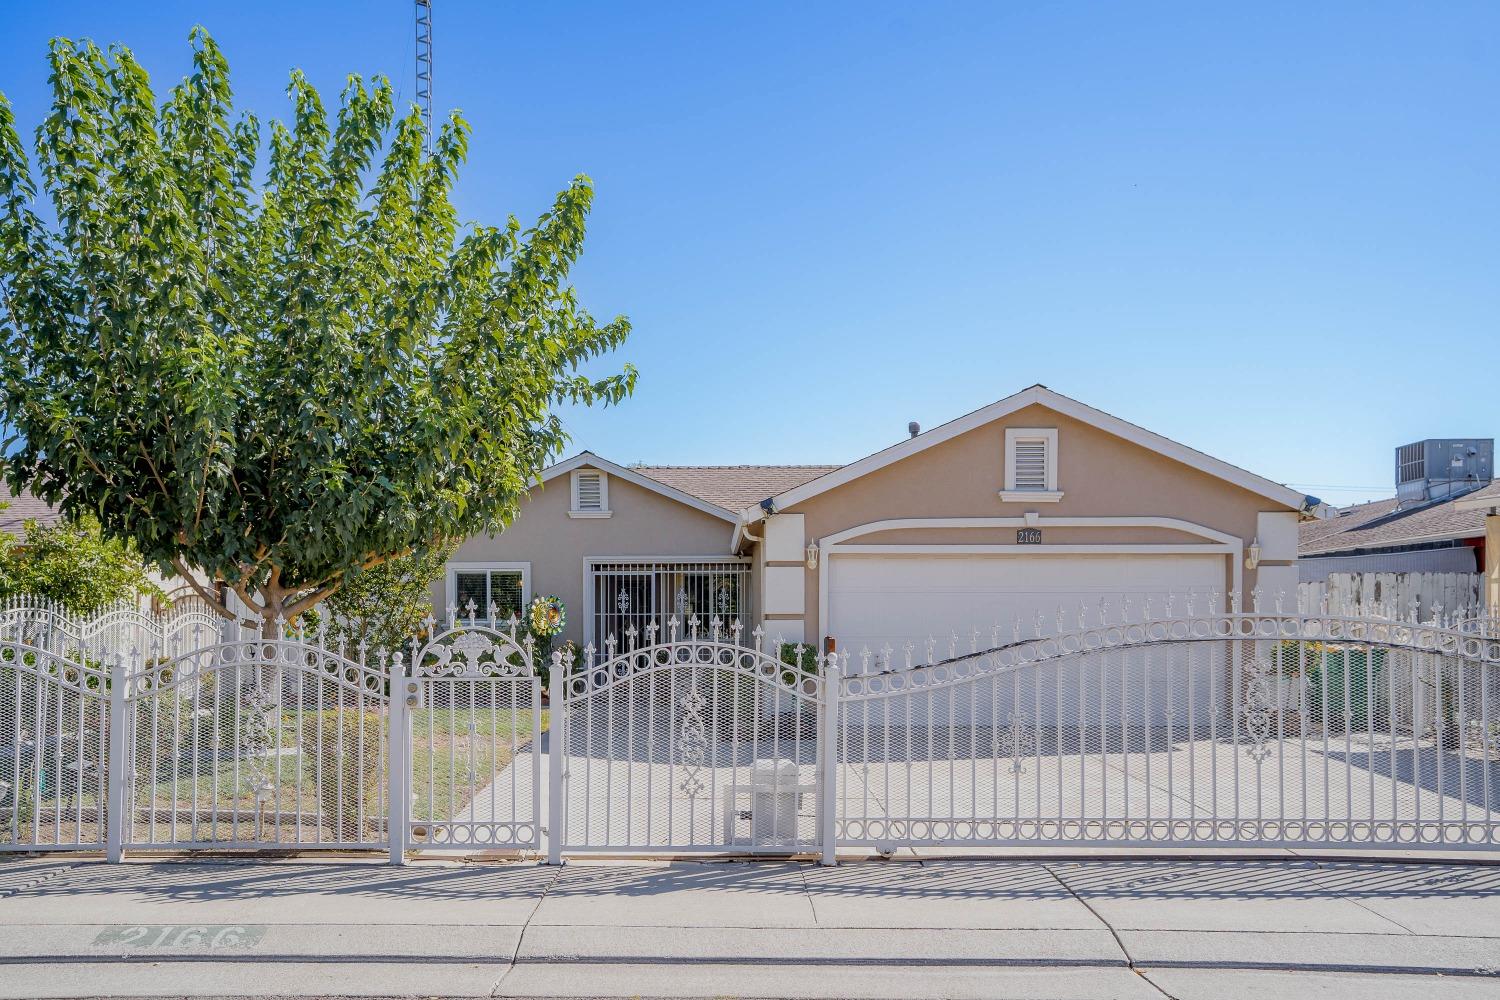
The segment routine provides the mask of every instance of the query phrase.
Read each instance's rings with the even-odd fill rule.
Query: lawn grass
[[[518,752],[534,740],[530,708],[466,707],[414,708],[411,713],[411,764],[414,819],[445,819],[461,810],[511,764],[513,738]],[[298,714],[286,711],[272,731],[282,755],[258,760],[204,759],[197,774],[190,754],[179,761],[174,779],[172,760],[162,756],[153,781],[149,748],[136,765],[135,803],[138,810],[153,806],[167,814],[175,809],[182,817],[178,827],[196,812],[205,822],[213,815],[225,817],[237,809],[242,817],[258,811],[252,789],[256,765],[274,783],[274,796],[265,806],[266,813],[303,814],[305,826],[320,812],[315,780],[305,763],[309,758],[298,750]],[[541,714],[542,732],[547,730],[550,714],[544,708]],[[375,786],[384,786],[385,775],[382,767]],[[369,805],[374,810],[378,796],[372,792]]]
[[[421,820],[450,819],[484,791],[509,765],[514,751],[524,750],[534,738],[531,710],[481,707],[421,708],[412,712],[413,818]],[[544,708],[541,714],[541,730],[545,733],[550,723],[549,712]]]

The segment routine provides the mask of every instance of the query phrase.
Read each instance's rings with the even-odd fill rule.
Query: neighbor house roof
[[[1364,549],[1378,549],[1479,536],[1484,534],[1484,509],[1464,509],[1468,502],[1492,495],[1500,497],[1500,479],[1479,490],[1437,502],[1400,509],[1395,497],[1342,508],[1327,520],[1303,522],[1299,527],[1299,554],[1304,556]]]
[[[1038,404],[1296,510],[1320,514],[1326,509],[1321,501],[1123,420],[1038,384],[877,452],[848,465],[775,495],[772,499],[777,509],[785,509],[1034,404]],[[765,515],[755,502],[741,508],[740,523],[749,524]]]
[[[62,518],[58,508],[24,490],[19,493],[13,493],[8,484],[0,479],[0,504],[9,504],[0,511],[0,530],[16,536],[23,536],[25,521],[34,519],[44,526],[54,524]]]
[[[841,468],[837,465],[729,465],[725,466],[632,466],[633,470],[664,484],[736,513],[744,508]]]

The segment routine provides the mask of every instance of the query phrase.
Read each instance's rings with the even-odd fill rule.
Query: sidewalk
[[[1500,996],[1500,866],[1296,860],[1110,860],[989,861],[943,860],[847,863],[835,868],[789,863],[572,863],[560,869],[530,864],[417,864],[400,870],[371,861],[96,862],[49,859],[0,861],[0,997],[144,996],[857,997],[1200,998],[1297,996],[1463,998]]]

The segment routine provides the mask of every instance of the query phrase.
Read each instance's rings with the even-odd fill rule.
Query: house
[[[1137,614],[1150,604],[1156,614],[1198,612],[1250,603],[1250,592],[1295,594],[1298,521],[1324,511],[1320,501],[1037,385],[932,429],[843,466],[625,467],[586,451],[546,469],[512,525],[498,535],[470,537],[459,549],[433,594],[436,607],[497,604],[504,614],[541,594],[557,594],[568,610],[565,639],[598,644],[652,624],[663,631],[672,615],[763,623],[769,636],[848,651],[938,640],[963,642],[1045,616],[1050,631],[1057,613],[1095,615],[1104,601],[1116,615],[1128,599]]]
[[[1486,566],[1486,497],[1500,497],[1500,480],[1493,479],[1493,439],[1453,438],[1421,441],[1396,449],[1394,497],[1342,508],[1327,519],[1303,522],[1299,528],[1299,564],[1303,582],[1322,582],[1332,573],[1478,573]]]
[[[0,530],[17,538],[24,538],[26,521],[34,520],[44,527],[57,523],[62,515],[57,507],[26,491],[15,493],[4,480],[0,478]]]

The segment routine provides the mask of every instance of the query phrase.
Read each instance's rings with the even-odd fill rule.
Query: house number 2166
[[[1017,529],[1016,534],[1016,544],[1041,544],[1042,540],[1042,532],[1041,528],[1030,527]]]
[[[253,925],[126,925],[106,928],[94,940],[95,945],[122,945],[143,948],[241,948],[256,945],[264,934],[265,926]]]

